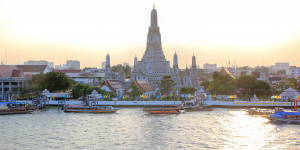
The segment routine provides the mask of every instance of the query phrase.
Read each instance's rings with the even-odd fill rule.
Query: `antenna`
[[[5,49],[6,61],[6,66],[7,64],[7,44],[5,44]]]

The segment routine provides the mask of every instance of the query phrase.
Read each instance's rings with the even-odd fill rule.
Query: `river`
[[[125,108],[121,108],[117,113],[111,114],[70,113],[64,113],[63,111],[55,109],[50,109],[46,111],[39,111],[32,114],[8,115],[0,116],[0,131],[1,135],[0,142],[0,149],[26,149],[30,150],[35,149],[133,149],[300,149],[300,125],[294,124],[282,124],[270,122],[269,120],[260,116],[248,116],[244,109],[215,108],[214,111],[207,112],[203,111],[193,112],[184,112],[178,115],[172,114],[151,115],[144,111],[142,107],[135,107]]]

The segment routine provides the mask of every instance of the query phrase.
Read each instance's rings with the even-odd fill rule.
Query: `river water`
[[[186,112],[179,114],[170,114],[152,115],[147,113],[140,107],[130,108],[122,108],[115,114],[66,113],[60,110],[54,109],[36,112],[32,114],[12,115],[8,115],[0,116],[0,131],[1,135],[0,142],[0,149],[26,149],[30,150],[35,149],[133,149],[300,149],[300,125],[294,124],[281,124],[270,122],[267,119],[260,116],[251,116],[246,113],[244,109],[215,108],[214,111],[208,112],[203,111],[193,112]]]

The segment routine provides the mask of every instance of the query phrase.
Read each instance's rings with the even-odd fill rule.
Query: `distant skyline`
[[[162,38],[162,47],[167,59],[172,63],[175,50],[178,55],[179,67],[191,66],[192,55],[195,54],[198,65],[202,67],[204,63],[215,63],[219,66],[227,66],[229,61],[239,66],[268,66],[273,65],[277,62],[288,62],[292,65],[300,66],[299,54],[300,50],[300,1],[296,0],[280,1],[272,0],[253,0],[249,1],[231,0],[216,1],[198,0],[192,0],[187,2],[170,0],[159,1],[144,1],[134,0],[120,1],[114,0],[110,1],[88,0],[84,1],[50,0],[43,1],[35,0],[0,0],[0,61],[6,62],[6,54],[8,64],[21,64],[29,60],[46,60],[52,62],[56,65],[63,64],[68,60],[79,60],[81,67],[94,67],[101,68],[101,62],[105,61],[105,56],[109,52],[112,65],[128,62],[132,65],[135,54],[139,61],[145,51],[147,34],[150,23],[150,13],[154,2],[158,15],[158,22]]]

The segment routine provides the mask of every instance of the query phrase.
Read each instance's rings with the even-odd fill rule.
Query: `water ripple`
[[[229,109],[217,108],[211,112],[187,112],[176,115],[169,115],[165,114],[159,115],[152,115],[144,112],[142,108],[121,108],[117,113],[113,114],[64,113],[56,109],[50,109],[49,111],[39,112],[33,114],[0,116],[0,122],[1,126],[0,131],[2,137],[0,140],[1,149],[299,149],[300,145],[300,136],[299,125],[291,124],[278,124],[269,122],[268,120],[259,116],[248,116],[243,109]]]

